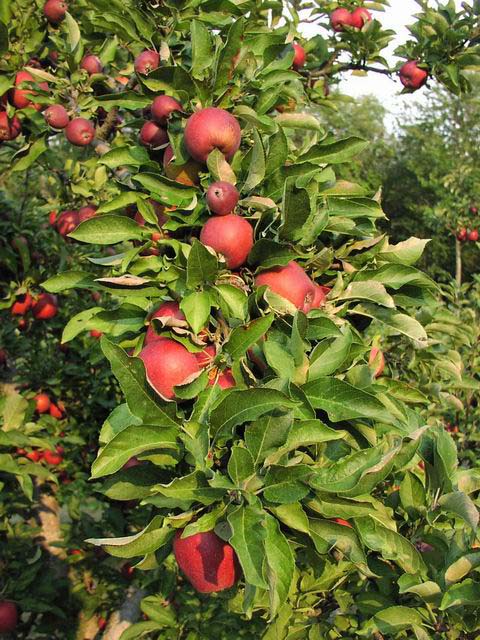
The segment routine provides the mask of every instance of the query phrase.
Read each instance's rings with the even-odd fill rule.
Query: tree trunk
[[[139,619],[140,613],[140,603],[144,595],[144,591],[132,586],[128,589],[126,598],[119,610],[118,610],[111,615],[106,629],[104,634],[101,640],[119,640],[123,632]]]
[[[455,278],[457,287],[461,287],[462,281],[462,243],[456,238],[455,250],[456,256],[456,269]]]

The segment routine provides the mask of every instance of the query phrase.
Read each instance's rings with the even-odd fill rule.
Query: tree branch
[[[123,632],[138,620],[140,613],[140,603],[144,595],[144,591],[133,586],[130,586],[125,600],[119,609],[111,615],[106,629],[103,636],[103,640],[119,640]]]

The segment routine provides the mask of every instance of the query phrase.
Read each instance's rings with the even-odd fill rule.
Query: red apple
[[[210,365],[214,360],[216,356],[216,350],[215,345],[211,344],[207,345],[203,351],[195,353],[194,355],[200,367],[204,368]]]
[[[401,68],[399,74],[401,83],[407,88],[415,91],[422,87],[426,83],[428,76],[428,72],[418,66],[418,62],[413,60],[404,64]]]
[[[344,31],[345,26],[353,26],[352,21],[352,15],[348,9],[344,8],[339,8],[330,13],[330,20],[332,27],[336,32],[340,32]]]
[[[95,137],[95,129],[93,124],[89,120],[79,117],[71,120],[65,128],[65,134],[68,141],[75,146],[86,146],[90,144]]]
[[[133,456],[123,465],[122,470],[127,470],[127,469],[139,466],[143,464],[136,456]]]
[[[77,210],[66,210],[59,215],[56,221],[56,228],[60,235],[64,237],[73,231],[78,226],[79,222],[79,215]]]
[[[369,357],[369,365],[377,364],[373,375],[376,378],[382,375],[384,371],[385,365],[385,360],[383,352],[377,347],[372,347]]]
[[[89,332],[91,337],[95,339],[100,339],[102,336],[103,334],[104,333],[98,330],[94,329]]]
[[[305,65],[306,59],[306,52],[302,46],[296,43],[292,43],[295,53],[292,66],[294,70],[298,71],[302,67]]]
[[[183,109],[181,104],[173,98],[167,95],[162,95],[156,97],[153,101],[151,107],[151,118],[157,123],[163,126],[167,124],[170,115],[175,111],[181,112]]]
[[[48,451],[45,451],[43,456],[46,463],[52,465],[52,466],[56,466],[62,463],[63,461],[63,456],[58,453],[54,451],[46,450]]]
[[[166,301],[160,305],[160,307],[150,316],[150,323],[147,329],[144,345],[146,345],[159,339],[163,339],[155,330],[151,323],[154,318],[162,318],[166,320],[175,321],[175,320],[185,322],[186,319],[177,302],[171,301]]]
[[[207,191],[206,198],[207,204],[213,214],[223,216],[233,212],[239,200],[239,193],[235,185],[224,181],[219,181],[211,184]]]
[[[20,135],[22,129],[20,119],[15,115],[10,119],[5,111],[0,111],[0,141],[8,141],[12,140],[16,138]]]
[[[41,414],[48,412],[50,408],[51,402],[49,397],[46,393],[37,394],[34,398],[36,402],[36,411]]]
[[[190,160],[186,163],[182,165],[178,165],[172,164],[173,156],[173,150],[170,145],[166,147],[163,158],[163,164],[166,176],[169,178],[187,186],[195,186],[199,184],[199,172],[203,169],[201,165],[193,160]]]
[[[469,212],[473,215],[477,215],[478,213],[478,208],[476,206],[472,205],[471,207],[470,205]]]
[[[62,419],[63,415],[63,413],[61,409],[56,405],[52,402],[50,406],[49,412],[51,416],[58,420]]]
[[[33,304],[33,300],[32,296],[28,293],[17,296],[16,300],[11,308],[11,315],[25,315],[29,311]]]
[[[147,381],[163,399],[171,400],[175,398],[174,387],[185,383],[200,371],[196,358],[181,344],[171,339],[160,338],[145,346],[139,355],[145,365]]]
[[[33,450],[26,455],[27,459],[35,463],[39,462],[43,457],[43,452],[42,452],[38,450]]]
[[[47,0],[43,8],[43,12],[49,23],[56,25],[63,21],[65,17],[66,12],[68,11],[68,7],[67,3],[62,0]]]
[[[13,602],[4,600],[0,602],[0,634],[10,633],[14,632],[17,626],[18,622],[18,611],[17,606]]]
[[[232,546],[217,536],[214,531],[203,532],[181,539],[182,532],[178,531],[174,538],[173,547],[174,555],[179,567],[193,587],[200,593],[209,593],[216,592],[231,588],[237,582],[239,575],[239,566],[235,552]]]
[[[466,228],[462,227],[457,233],[457,238],[460,242],[464,242],[466,241],[468,237],[468,233]]]
[[[78,210],[78,223],[80,223],[95,216],[96,215],[97,207],[94,205],[85,205]]]
[[[42,293],[38,298],[33,307],[32,311],[35,319],[40,320],[47,320],[55,317],[58,311],[57,299],[54,295],[47,293]]]
[[[470,231],[468,235],[468,240],[472,242],[477,242],[479,238],[479,234],[477,229],[473,229],[475,230]]]
[[[52,128],[57,129],[64,129],[68,124],[70,120],[67,110],[61,105],[57,104],[54,104],[47,107],[47,108],[44,112],[44,116],[46,121]]]
[[[36,94],[34,90],[26,88],[20,89],[15,88],[10,91],[9,97],[10,103],[18,109],[22,109],[30,106],[37,110],[41,110],[41,105],[32,103],[32,99]],[[48,84],[45,82],[37,82],[29,72],[25,71],[21,71],[16,74],[15,81],[15,87],[25,82],[29,82],[38,84],[40,88],[46,91],[48,90]]]
[[[209,382],[210,385],[217,384],[223,389],[231,388],[236,386],[236,382],[233,376],[232,369],[226,369],[221,371],[217,378],[216,374]]]
[[[90,76],[96,74],[101,74],[103,71],[103,66],[101,61],[99,57],[95,55],[91,54],[83,57],[83,58],[80,64],[80,68],[86,71]]]
[[[139,136],[140,142],[145,146],[155,149],[164,146],[168,143],[168,136],[166,130],[161,127],[152,121],[147,121],[141,128]]]
[[[289,301],[297,308],[307,313],[311,310],[313,302],[315,298],[315,286],[300,265],[292,260],[288,265],[281,267],[276,267],[270,270],[265,271],[256,276],[255,283],[257,287],[265,285],[275,293]]]
[[[52,226],[54,226],[56,222],[57,217],[57,213],[56,211],[52,211],[49,215],[49,224]]]
[[[342,526],[353,528],[351,524],[348,521],[341,518],[336,518],[335,517],[334,522]]]
[[[151,50],[145,50],[139,54],[136,58],[134,62],[134,67],[135,71],[139,74],[146,75],[152,71],[158,68],[160,63],[160,58],[159,54],[155,51]]]
[[[228,269],[235,269],[241,266],[245,263],[254,243],[252,226],[243,218],[234,214],[230,214],[225,216],[216,216],[209,219],[204,225],[200,234],[200,241],[206,246],[210,247],[219,254],[224,256]]]
[[[314,285],[315,291],[314,298],[312,302],[311,309],[316,309],[320,308],[324,306],[326,301],[326,298],[331,289],[328,287],[316,284]]]
[[[184,141],[188,152],[193,159],[199,162],[205,163],[210,152],[217,148],[224,154],[227,160],[231,160],[238,149],[241,141],[241,129],[235,117],[225,110],[214,107],[208,107],[194,113],[187,121],[184,134]]]
[[[359,7],[352,12],[350,20],[353,27],[358,29],[362,29],[365,24],[372,21],[372,16],[370,12],[366,8],[362,7]]]

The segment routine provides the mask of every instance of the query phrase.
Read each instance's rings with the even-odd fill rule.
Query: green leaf
[[[297,159],[297,162],[312,162],[318,164],[342,164],[347,162],[359,154],[368,146],[368,142],[360,138],[352,137],[335,141],[336,142],[322,143],[318,144],[311,148],[308,152]]]
[[[30,147],[27,154],[22,156],[13,166],[11,169],[12,172],[25,171],[48,149],[45,137],[41,137],[36,139]]]
[[[357,535],[353,529],[327,520],[309,519],[309,532],[319,552],[324,553],[322,550],[326,544],[328,549],[335,546],[338,549],[365,574],[371,575],[367,563],[367,559],[358,539]]]
[[[224,88],[228,80],[232,65],[232,61],[241,48],[241,40],[245,27],[245,19],[242,17],[232,23],[228,32],[227,39],[225,44],[220,52],[215,72],[215,81],[214,83],[215,91],[223,93]]]
[[[355,281],[350,283],[340,296],[338,300],[347,300],[358,299],[367,300],[391,309],[395,308],[395,304],[393,299],[387,292],[382,284],[373,280],[358,282]]]
[[[318,420],[307,420],[294,423],[290,428],[286,442],[283,446],[277,446],[276,450],[266,457],[266,464],[275,464],[283,456],[291,451],[304,447],[342,439],[346,436],[346,431],[333,429],[327,426]]]
[[[93,274],[81,271],[68,271],[56,275],[43,282],[41,286],[47,291],[53,293],[58,293],[70,289],[78,288],[90,290],[95,287]]]
[[[153,620],[148,620],[135,623],[130,626],[124,630],[118,640],[138,640],[144,637],[152,632],[159,631],[165,628],[166,625]]]
[[[459,491],[455,491],[441,496],[438,501],[439,506],[444,510],[453,513],[463,519],[472,529],[476,530],[479,522],[479,513],[475,504],[469,496]]]
[[[247,448],[253,457],[254,463],[257,465],[263,462],[269,455],[274,453],[280,447],[285,443],[289,431],[292,425],[293,417],[291,413],[286,413],[282,415],[277,414],[263,417],[248,425],[245,431],[245,441]]]
[[[148,501],[154,504],[183,508],[188,508],[193,502],[198,502],[204,505],[209,505],[219,500],[221,500],[225,493],[225,488],[213,487],[208,484],[205,474],[200,471],[196,471],[184,477],[177,477],[168,484],[157,484],[152,487],[152,494],[159,494],[160,502],[155,495]],[[167,498],[169,502],[165,503],[161,497]]]
[[[445,572],[445,582],[448,584],[456,583],[467,575],[474,569],[480,566],[480,551],[475,551],[464,555],[450,565]]]
[[[253,146],[250,155],[250,163],[248,173],[242,191],[249,193],[248,192],[254,189],[257,185],[261,183],[265,176],[266,166],[266,156],[261,137],[256,128],[253,131]]]
[[[92,244],[107,245],[116,244],[128,240],[140,240],[142,237],[142,231],[140,226],[133,220],[124,216],[118,216],[110,214],[98,215],[83,222],[68,236],[80,241]]]
[[[440,608],[443,611],[453,606],[477,606],[480,602],[480,584],[469,578],[465,580],[461,583],[452,585],[443,596]]]
[[[188,323],[196,335],[197,333],[207,325],[210,315],[211,304],[209,294],[203,291],[190,293],[181,300],[180,307],[184,314]]]
[[[208,75],[214,53],[210,33],[206,26],[197,20],[192,20],[190,34],[191,38],[192,56],[191,75],[198,80],[202,80]]]
[[[165,205],[170,207],[174,205],[183,208],[188,208],[196,202],[196,194],[195,189],[184,185],[160,175],[147,173],[141,173],[131,177],[132,180],[139,183],[143,187],[148,190],[155,200]]]
[[[215,256],[200,242],[195,238],[187,260],[187,286],[192,289],[202,284],[214,282],[218,267],[218,262]]]
[[[269,584],[270,614],[274,616],[277,612],[282,604],[287,601],[291,585],[293,581],[295,566],[295,559],[287,539],[281,531],[278,521],[273,517],[267,514],[265,517],[266,538],[264,543],[267,563],[266,568],[267,579]]]
[[[173,428],[148,425],[139,425],[135,424],[124,429],[110,440],[100,452],[92,467],[92,478],[97,478],[115,473],[131,458],[141,453],[158,449],[164,449],[177,450],[177,430]]]
[[[232,332],[227,343],[223,347],[226,352],[235,360],[244,356],[248,349],[267,333],[274,319],[274,315],[270,314],[261,318],[251,321],[249,324],[235,328]]]
[[[291,240],[299,240],[302,236],[302,228],[309,218],[311,211],[310,197],[305,189],[295,187],[296,177],[290,177],[285,180],[282,207],[282,224],[280,228],[280,238]]]
[[[72,317],[65,326],[62,333],[62,344],[66,343],[72,340],[83,331],[87,329],[92,319],[102,311],[102,307],[93,307],[80,312]]]
[[[308,375],[309,382],[318,378],[330,375],[336,372],[346,360],[350,352],[353,338],[351,331],[347,324],[341,336],[330,342],[328,341],[320,342],[311,354],[310,365]]]
[[[68,40],[69,48],[71,53],[75,52],[81,40],[81,36],[80,29],[78,24],[68,11],[65,15],[65,23],[67,27]]]
[[[174,408],[160,407],[156,401],[157,396],[146,381],[144,363],[138,358],[130,358],[122,349],[102,336],[101,344],[104,355],[109,361],[113,372],[118,381],[123,392],[130,410],[135,415],[142,419],[145,423],[157,425],[163,427],[177,427],[178,423],[174,417]]]
[[[233,547],[237,555],[245,577],[246,582],[251,585],[264,589],[269,588],[263,576],[263,565],[265,557],[265,551],[264,546],[267,532],[264,526],[265,513],[257,507],[248,505],[246,506],[240,506],[228,515],[227,519],[232,529],[233,534],[229,541]]]
[[[417,320],[405,314],[399,312],[392,309],[382,308],[369,303],[365,303],[350,310],[350,313],[358,314],[373,318],[386,325],[389,329],[393,329],[397,333],[405,335],[418,343],[422,346],[427,344],[428,337],[424,328]]]
[[[215,289],[220,296],[220,301],[219,303],[225,316],[235,318],[245,322],[247,315],[248,296],[244,291],[232,285],[227,284],[215,285]],[[226,305],[226,311],[224,308]]]
[[[250,388],[243,390],[234,390],[224,397],[212,412],[210,418],[212,435],[215,437],[221,434],[229,434],[234,427],[245,422],[251,421],[271,411],[293,408],[297,403],[291,400],[281,392],[273,389],[263,388]]]
[[[122,166],[139,166],[146,164],[150,161],[149,154],[145,148],[137,146],[126,146],[122,147],[117,147],[109,151],[98,159],[98,163],[106,166],[112,169]]]
[[[242,488],[244,484],[254,473],[254,461],[252,455],[246,448],[239,446],[233,446],[231,452],[227,467],[228,473],[232,481],[236,487]]]
[[[265,488],[263,494],[265,499],[276,504],[290,504],[302,500],[309,492],[309,488],[305,485],[313,471],[306,465],[297,464],[293,466],[270,466],[264,479]]]
[[[420,479],[411,472],[407,471],[400,485],[400,489],[399,493],[401,502],[403,507],[413,520],[419,511],[425,510],[426,505],[426,491]]]
[[[2,429],[5,431],[9,431],[19,429],[22,425],[25,418],[25,414],[28,408],[28,401],[16,391],[12,390],[12,391],[4,395],[2,405],[2,418],[3,422]]]
[[[141,531],[134,535],[116,538],[109,538],[89,539],[85,542],[102,547],[111,555],[122,558],[129,558],[137,556],[142,556],[154,552],[168,542],[174,534],[173,530],[163,526],[163,516],[155,516],[149,524]]]

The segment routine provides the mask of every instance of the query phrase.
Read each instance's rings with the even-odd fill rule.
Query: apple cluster
[[[35,320],[49,320],[56,316],[58,309],[57,299],[55,295],[47,293],[41,293],[34,298],[31,293],[27,292],[17,296],[10,310],[13,316],[19,316],[18,328],[22,330],[26,328],[27,324],[25,316],[31,311]]]

